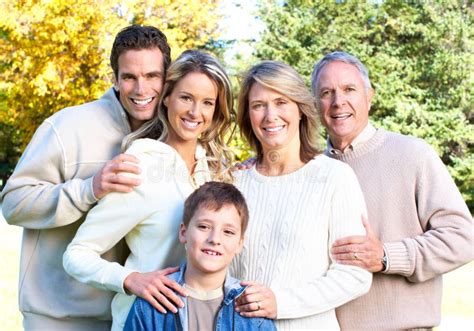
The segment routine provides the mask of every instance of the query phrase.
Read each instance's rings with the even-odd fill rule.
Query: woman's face
[[[204,74],[199,72],[191,72],[184,76],[175,86],[171,94],[164,99],[164,103],[168,109],[168,118],[170,125],[167,143],[196,141],[200,134],[208,129],[211,124],[217,101],[218,89],[214,81]]]
[[[287,147],[295,143],[299,143],[299,132],[300,112],[296,103],[291,100],[287,97],[258,83],[254,83],[249,92],[249,115],[253,131],[262,146],[264,152],[275,150]]]

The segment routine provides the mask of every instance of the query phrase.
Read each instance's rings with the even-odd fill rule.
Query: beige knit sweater
[[[442,286],[441,275],[472,260],[474,256],[473,229],[472,217],[456,186],[446,168],[432,148],[422,140],[378,129],[374,137],[354,150],[340,155],[330,155],[349,164],[357,175],[367,204],[369,221],[385,247],[389,260],[389,268],[385,274],[380,273],[374,274],[373,283],[370,293],[343,306],[336,311],[342,329],[363,330],[395,330],[437,326],[440,321],[440,311]]]
[[[104,163],[119,153],[122,140],[125,135],[131,133],[126,114],[111,88],[101,99],[93,102],[65,109],[48,118],[37,130],[5,187],[0,197],[3,201],[2,209],[7,223],[24,227],[21,257],[19,299],[20,309],[24,317],[24,325],[27,330],[110,330],[110,304],[114,293],[96,289],[76,281],[65,272],[62,265],[62,255],[88,211],[96,202],[92,188],[92,177],[102,167]],[[110,261],[123,261],[121,249],[116,247],[102,256]]]

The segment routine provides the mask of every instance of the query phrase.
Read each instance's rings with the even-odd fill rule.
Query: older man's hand
[[[366,230],[366,236],[350,236],[339,239],[334,242],[331,252],[337,263],[358,266],[363,268],[373,273],[382,271],[383,269],[382,259],[384,255],[383,244],[374,233],[367,220],[363,217],[362,221]]]

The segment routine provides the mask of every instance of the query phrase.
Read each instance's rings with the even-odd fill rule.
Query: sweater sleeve
[[[124,293],[123,282],[128,275],[136,270],[125,267],[115,262],[110,262],[102,258],[102,254],[109,250],[134,229],[145,217],[146,203],[143,195],[139,193],[140,186],[129,193],[110,193],[100,200],[98,204],[89,212],[85,221],[79,228],[74,238],[65,251],[63,258],[63,265],[66,272],[81,282],[99,288]]]
[[[446,168],[436,153],[431,147],[427,145],[422,164],[417,173],[416,194],[415,198],[417,206],[418,220],[424,232],[420,235],[410,238],[405,238],[398,242],[385,243],[384,248],[388,257],[389,265],[385,273],[392,274],[399,274],[406,277],[412,282],[422,282],[452,270],[474,259],[474,229],[471,215],[457,187]]]
[[[330,257],[330,262],[329,270],[323,276],[315,277],[312,281],[302,284],[294,284],[289,288],[272,289],[275,293],[277,304],[277,319],[299,318],[324,312],[335,308],[368,292],[371,286],[372,274],[360,267],[338,264]],[[366,209],[364,199],[356,177],[352,170],[346,164],[339,164],[343,170],[337,174],[335,182],[334,193],[330,203],[328,252],[336,239],[351,235],[364,235],[365,231],[361,219],[362,215],[366,215]]]
[[[0,197],[2,201],[2,210],[5,218],[9,224],[16,225],[31,229],[43,229],[60,227],[76,222],[91,208],[96,201],[92,188],[92,177],[84,179],[76,178],[66,179],[64,148],[60,137],[54,126],[50,121],[46,120],[37,130],[21,158],[14,172],[8,181]]]

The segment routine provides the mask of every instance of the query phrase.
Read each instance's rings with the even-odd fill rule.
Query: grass
[[[0,214],[0,258],[4,265],[0,269],[0,330],[11,331],[18,331],[22,330],[21,321],[21,315],[18,310],[17,288],[19,268],[19,259],[21,236],[21,228],[7,225]],[[459,330],[474,330],[474,262],[471,263],[456,270],[448,274],[443,277],[444,282],[443,303],[442,307],[443,315],[441,324],[437,329],[438,331]]]

